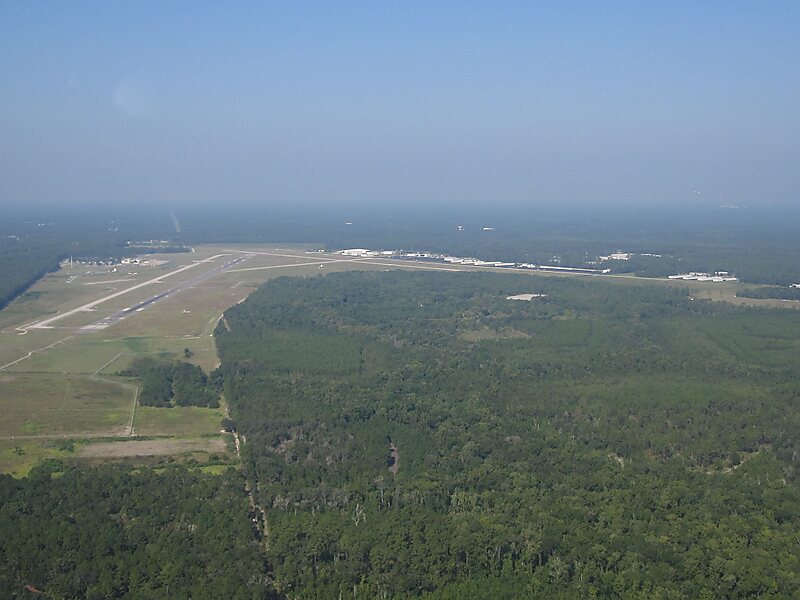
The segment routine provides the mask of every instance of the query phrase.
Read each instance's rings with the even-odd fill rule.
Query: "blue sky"
[[[0,202],[250,202],[271,203],[362,202],[540,204],[566,203],[683,205],[687,203],[798,204],[800,184],[800,2],[561,2],[204,3],[200,2],[0,2]]]

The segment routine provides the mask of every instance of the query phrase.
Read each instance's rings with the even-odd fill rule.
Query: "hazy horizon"
[[[800,41],[796,35],[800,6],[791,2],[618,3],[506,3],[483,6],[462,3],[382,5],[243,4],[231,7],[204,3],[120,4],[5,3],[0,9],[0,206],[119,203],[328,206],[390,205],[532,208],[573,206],[716,207],[723,205],[796,207],[799,172]]]

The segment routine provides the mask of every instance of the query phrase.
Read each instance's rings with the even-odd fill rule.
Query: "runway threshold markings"
[[[209,258],[186,265],[168,273],[129,287],[96,300],[41,321],[38,321],[30,325],[24,326],[25,329],[46,329],[51,328],[51,324],[60,320],[78,313],[88,311],[101,304],[118,297],[151,284],[159,283],[164,279],[176,275],[201,264],[210,262],[214,259],[228,254],[219,254]]]

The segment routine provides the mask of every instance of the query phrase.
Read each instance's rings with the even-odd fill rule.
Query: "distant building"
[[[621,260],[625,261],[629,260],[632,255],[630,253],[618,251],[605,256],[599,256],[598,259],[600,261],[617,260]]]
[[[738,281],[738,277],[731,276],[727,271],[717,271],[712,275],[701,272],[692,272],[685,274],[668,275],[668,279],[675,280],[690,280],[704,282],[712,282],[716,283],[725,282],[733,282]]]

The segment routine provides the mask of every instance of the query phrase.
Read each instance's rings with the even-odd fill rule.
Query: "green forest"
[[[71,257],[77,260],[114,260],[143,253],[165,253],[189,251],[165,232],[166,214],[163,223],[134,212],[118,214],[95,210],[82,209],[66,212],[59,208],[51,207],[46,210],[38,209],[9,208],[4,214],[0,226],[0,310],[7,305],[47,273],[58,270],[60,261]],[[130,242],[155,236],[166,239],[167,245],[142,247]],[[123,224],[114,220],[122,217]]]
[[[138,401],[144,406],[166,407],[197,406],[213,408],[219,407],[219,381],[209,378],[200,367],[183,361],[142,357],[137,357],[127,369],[118,373],[119,375],[138,378],[141,386]]]
[[[426,598],[431,600],[489,598],[792,598],[800,596],[800,496],[797,491],[800,436],[800,314],[793,310],[749,308],[692,299],[686,290],[650,283],[600,281],[589,277],[547,278],[512,273],[340,272],[321,277],[273,279],[226,313],[227,325],[215,330],[222,365],[209,376],[189,363],[158,358],[136,361],[126,374],[140,378],[143,405],[180,406],[190,398],[226,398],[232,415],[222,425],[241,439],[242,467],[213,474],[188,466],[81,466],[80,461],[45,461],[22,480],[0,477],[0,598]],[[523,293],[538,294],[530,302],[507,298]]]
[[[87,469],[68,467],[50,460],[37,467],[23,481],[0,475],[0,598],[98,599],[115,598],[254,599],[272,597],[261,545],[253,535],[240,472],[232,468],[220,475],[201,475],[177,466],[156,471],[118,466]]]
[[[580,278],[538,278],[501,274],[387,273],[340,273],[318,278],[273,280],[225,315],[231,330],[216,329],[225,394],[242,439],[245,474],[269,520],[269,563],[279,592],[294,598],[519,598],[523,597],[692,598],[748,597],[785,598],[800,596],[800,499],[797,488],[800,315],[793,311],[752,309],[692,300],[685,291],[653,285],[615,284]],[[529,302],[505,299],[517,293],[546,294]]]
[[[43,275],[58,268],[59,261],[69,257],[108,260],[141,253],[187,251],[187,244],[226,243],[300,243],[317,245],[332,250],[360,247],[438,252],[494,260],[609,269],[614,273],[629,273],[648,278],[692,271],[729,271],[750,284],[786,286],[800,282],[798,265],[800,212],[793,210],[722,211],[718,208],[668,212],[640,208],[610,219],[605,208],[577,212],[558,207],[541,210],[507,209],[499,213],[491,207],[458,219],[464,229],[459,231],[452,216],[457,207],[394,207],[389,218],[382,207],[359,206],[357,222],[351,226],[352,208],[330,208],[309,213],[294,206],[276,207],[243,207],[220,218],[218,205],[194,205],[176,210],[183,225],[180,234],[175,229],[169,212],[163,206],[81,207],[67,211],[61,207],[32,206],[9,209],[0,223],[0,309],[24,292]],[[635,253],[626,261],[610,260],[596,264],[596,258],[617,250]],[[483,231],[486,224],[492,224],[493,231]]]
[[[794,287],[785,287],[764,286],[760,287],[755,287],[747,288],[738,291],[736,295],[740,297],[762,299],[774,299],[800,301],[800,288]]]
[[[647,277],[665,277],[675,273],[727,271],[752,284],[788,285],[800,282],[797,258],[800,253],[800,212],[796,208],[728,210],[715,206],[663,210],[639,206],[628,209],[584,206],[580,210],[559,206],[515,207],[475,206],[464,212],[462,206],[423,205],[407,206],[400,203],[388,209],[380,204],[356,207],[321,207],[314,211],[298,211],[296,207],[243,207],[220,221],[215,207],[194,206],[182,216],[185,241],[195,243],[224,242],[310,242],[333,250],[345,248],[398,249],[476,257],[481,259],[579,267],[610,268],[615,273],[629,273]],[[635,253],[628,261],[611,260],[596,264],[597,258],[618,250]]]

